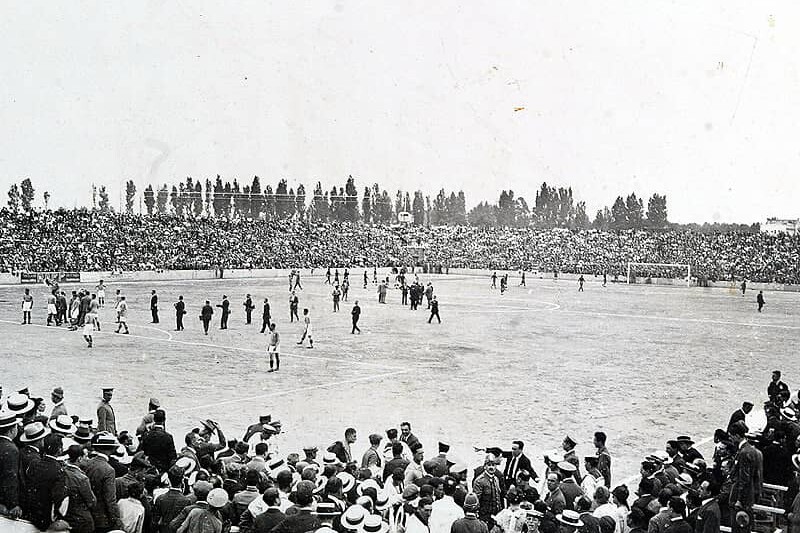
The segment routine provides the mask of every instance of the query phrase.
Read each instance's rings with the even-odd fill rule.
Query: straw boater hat
[[[30,411],[35,408],[35,403],[25,394],[16,393],[9,396],[6,401],[8,411],[14,413],[17,417],[21,417]]]
[[[791,456],[792,462],[792,463],[795,469],[800,470],[800,454],[795,454]]]
[[[50,430],[44,426],[41,422],[34,422],[25,426],[23,434],[19,440],[23,443],[28,443],[37,441],[50,434]]]
[[[356,485],[356,481],[354,477],[350,474],[346,472],[340,472],[335,475],[342,481],[342,492],[346,494],[352,490]]]
[[[228,493],[223,489],[219,488],[215,488],[210,491],[207,496],[206,500],[210,507],[217,508],[221,508],[225,506],[228,502]]]
[[[359,530],[367,514],[367,510],[360,505],[356,504],[347,508],[343,514],[340,521],[343,528],[349,531],[353,531],[354,532]]]
[[[92,445],[93,449],[109,454],[114,452],[118,448],[119,444],[116,438],[111,433],[103,432],[94,436]]]
[[[6,410],[0,410],[0,429],[10,428],[18,424],[18,422],[15,414]]]
[[[681,486],[685,488],[689,488],[692,486],[693,480],[690,474],[684,472],[680,474],[676,479],[676,483]]]
[[[335,504],[331,502],[318,502],[316,507],[312,514],[319,516],[328,517],[333,517],[338,516],[341,514],[338,510]]]
[[[71,417],[67,415],[59,415],[57,418],[50,420],[49,425],[50,429],[61,434],[70,435],[74,433],[77,427],[72,423]]]
[[[388,530],[388,525],[384,523],[379,515],[370,514],[365,517],[361,527],[361,533],[386,533]]]
[[[356,491],[359,496],[363,495],[363,491],[368,488],[372,488],[376,490],[376,492],[380,492],[381,488],[375,480],[370,478],[370,479],[365,480],[358,485]]]
[[[557,520],[566,525],[572,527],[579,528],[584,526],[584,524],[580,518],[580,514],[575,511],[571,510],[564,510],[563,513],[556,515]]]

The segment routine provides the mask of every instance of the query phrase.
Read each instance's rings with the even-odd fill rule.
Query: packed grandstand
[[[598,274],[624,277],[629,262],[690,264],[693,275],[713,281],[741,280],[795,284],[800,282],[800,236],[770,235],[763,233],[710,233],[638,230],[616,231],[514,228],[483,228],[468,226],[401,226],[340,223],[311,223],[294,220],[275,221],[211,218],[184,218],[171,215],[143,216],[77,209],[14,214],[7,210],[0,211],[0,271],[69,271],[238,268],[282,268],[337,267],[371,265],[410,265],[418,262],[421,249],[426,263],[454,268],[475,268]]]

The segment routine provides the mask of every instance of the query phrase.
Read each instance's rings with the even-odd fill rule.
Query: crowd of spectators
[[[526,455],[524,441],[514,440],[507,451],[498,446],[474,447],[485,455],[479,466],[452,457],[447,443],[423,444],[408,422],[365,438],[354,427],[344,430],[342,439],[321,447],[312,441],[301,450],[281,450],[282,422],[264,414],[228,441],[219,423],[205,419],[179,440],[170,433],[169,410],[153,397],[137,428],[119,429],[112,405],[113,389],[103,389],[103,399],[92,417],[70,415],[68,392],[57,386],[51,393],[52,407],[25,389],[0,398],[0,517],[30,520],[32,531],[166,533],[505,533],[719,533],[726,524],[736,533],[749,533],[769,523],[765,532],[788,524],[794,533],[800,526],[800,499],[797,480],[800,475],[800,397],[792,397],[777,370],[768,388],[769,401],[764,404],[765,426],[756,432],[748,429],[753,403],[745,402],[732,414],[725,429],[715,430],[713,454],[706,459],[688,435],[670,438],[662,448],[642,458],[639,478],[633,489],[614,479],[606,433],[593,433],[593,453],[578,458],[575,439],[565,436],[559,449],[544,454],[543,463]]]
[[[690,264],[694,276],[712,281],[748,281],[800,284],[800,236],[770,235],[763,233],[700,233],[688,231],[576,231],[560,229],[480,228],[465,226],[431,227],[309,223],[293,220],[272,221],[205,218],[189,219],[169,215],[141,216],[76,209],[15,214],[0,209],[0,271],[68,271],[239,268],[298,268],[373,265],[392,266],[425,263],[450,267],[597,274],[625,277],[629,262]]]

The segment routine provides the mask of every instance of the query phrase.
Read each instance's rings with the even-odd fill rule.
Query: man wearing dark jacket
[[[220,329],[227,329],[227,323],[230,312],[230,304],[228,300],[226,295],[223,295],[222,303],[216,306],[222,309]]]
[[[763,466],[762,453],[744,438],[749,428],[742,422],[737,422],[730,429],[729,434],[733,443],[738,449],[730,475],[732,482],[729,503],[731,507],[731,516],[735,516],[736,512],[741,511],[747,512],[751,519],[752,524],[752,506],[759,501],[762,489],[763,475]],[[734,533],[738,531],[734,522]]]
[[[159,323],[158,308],[158,297],[156,293],[156,289],[151,291],[150,307],[152,318],[152,323]]]
[[[313,531],[320,527],[321,523],[316,515],[312,514],[313,493],[315,489],[315,485],[310,481],[303,480],[297,484],[295,499],[295,512],[288,515],[272,529],[272,533],[305,533],[309,531]]]
[[[28,487],[30,508],[29,518],[31,522],[41,530],[47,529],[53,520],[53,511],[58,508],[66,496],[65,476],[63,468],[57,457],[62,453],[62,436],[58,434],[48,434],[43,441],[43,455],[41,460],[32,464],[27,473],[30,483]]]
[[[153,502],[152,512],[152,524],[154,529],[161,533],[173,533],[170,527],[170,523],[179,515],[184,508],[192,503],[192,499],[182,493],[183,469],[178,467],[173,467],[167,473],[170,484],[170,489],[165,493],[160,496]]]
[[[271,317],[270,305],[266,297],[263,304],[262,319],[262,327],[260,333],[264,333],[269,326]]]
[[[745,422],[747,413],[748,414],[751,412],[753,407],[753,403],[745,401],[740,409],[737,409],[731,416],[729,421],[728,428],[729,428],[735,423],[739,421]]]
[[[284,513],[280,509],[280,491],[275,487],[270,487],[264,491],[262,498],[268,507],[266,511],[256,517],[253,524],[253,533],[269,533],[272,529],[286,518]]]
[[[81,467],[89,479],[92,490],[98,501],[92,512],[96,531],[103,532],[122,528],[116,497],[115,472],[108,460],[108,454],[113,453],[118,446],[118,442],[114,436],[107,433],[103,433],[95,436],[93,444],[94,454],[81,465]]]
[[[154,427],[144,434],[141,441],[140,448],[160,473],[166,472],[177,458],[177,454],[172,435],[165,430],[165,422],[166,416],[164,410],[158,409],[154,414]]]
[[[208,335],[209,324],[210,324],[214,311],[210,304],[210,302],[206,299],[205,304],[202,308],[201,312],[200,319],[203,324],[204,331],[205,335]]]
[[[185,303],[181,294],[178,300],[174,305],[176,314],[176,331],[180,331],[184,330],[183,321],[183,315],[186,314]]]
[[[0,417],[0,514],[6,514],[13,518],[19,518],[22,512],[19,503],[19,450],[13,441],[16,437],[18,432],[18,423],[13,413],[1,412]]]
[[[717,498],[720,492],[720,486],[716,482],[710,481],[704,481],[701,485],[699,490],[702,503],[696,516],[695,533],[720,533],[721,512]]]
[[[489,529],[485,520],[478,518],[479,498],[476,494],[470,493],[465,496],[464,505],[465,516],[454,521],[450,529],[451,533],[488,533]],[[495,521],[490,518],[493,527]]]

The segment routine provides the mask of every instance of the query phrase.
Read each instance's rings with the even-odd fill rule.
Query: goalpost
[[[691,286],[691,264],[661,263],[629,262],[627,266],[627,273],[626,284],[636,283],[636,277],[644,277],[649,280],[653,278],[684,279],[687,288]],[[639,274],[641,271],[644,276]]]

